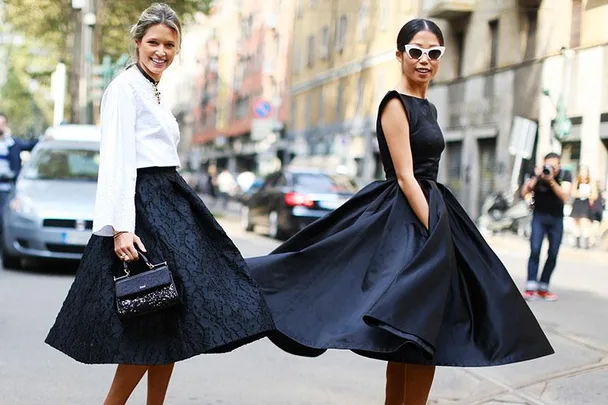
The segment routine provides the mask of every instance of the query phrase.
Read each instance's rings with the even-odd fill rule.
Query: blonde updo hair
[[[164,3],[154,3],[142,12],[137,23],[131,27],[130,32],[132,51],[135,60],[138,61],[139,57],[137,50],[134,44],[135,41],[141,41],[149,28],[150,27],[158,24],[162,24],[174,30],[177,35],[177,44],[176,44],[178,52],[181,47],[182,32],[181,21],[173,9],[168,5]]]

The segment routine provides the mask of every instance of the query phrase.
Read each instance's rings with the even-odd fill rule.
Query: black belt
[[[177,170],[177,166],[161,167],[156,166],[152,167],[137,168],[137,173],[157,173],[174,172]]]

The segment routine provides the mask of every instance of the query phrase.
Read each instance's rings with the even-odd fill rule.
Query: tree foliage
[[[70,44],[75,27],[74,21],[75,13],[71,6],[72,0],[5,0],[6,20],[12,26],[14,30],[21,33],[25,36],[38,39],[50,48],[60,53],[60,58],[68,61],[71,51]],[[128,33],[131,26],[136,23],[142,11],[153,3],[149,0],[95,0],[97,16],[97,25],[95,30],[97,55],[98,60],[104,53],[115,57],[127,51],[129,43],[128,38]],[[176,12],[184,23],[188,23],[197,12],[209,13],[213,0],[165,0]]]
[[[100,6],[98,12],[99,17],[102,23],[98,32],[99,48],[99,55],[108,54],[114,58],[123,53],[128,51],[130,27],[137,22],[142,11],[150,5],[152,1],[146,0],[132,0],[128,1],[120,0],[98,0]],[[165,2],[171,6],[181,18],[183,24],[187,24],[197,12],[209,13],[212,0],[166,0]]]
[[[52,105],[44,97],[43,93],[33,94],[31,86],[35,85],[40,86],[48,85],[49,76],[41,76],[34,80],[24,72],[30,64],[32,57],[25,47],[15,47],[10,49],[8,55],[11,62],[7,68],[6,80],[0,92],[0,110],[7,115],[9,121],[8,125],[16,136],[33,136],[41,134],[52,118]]]
[[[57,53],[65,53],[67,50],[67,42],[73,27],[71,20],[71,0],[5,0],[5,18],[7,23],[11,26],[12,30],[22,35],[27,38],[37,39],[51,50]]]
[[[69,71],[73,71],[79,65],[75,59],[73,50],[75,35],[82,28],[77,18],[80,13],[72,8],[72,0],[0,0],[0,24],[0,31],[18,35],[25,38],[26,45],[23,52],[12,52],[7,62],[7,79],[0,91],[0,108],[4,109],[11,117],[12,128],[22,133],[37,131],[39,126],[49,122],[52,117],[52,103],[40,95],[49,92],[50,75],[59,60],[65,62]],[[93,34],[93,61],[98,64],[104,55],[110,55],[113,60],[129,50],[129,31],[131,26],[137,22],[142,11],[152,4],[152,0],[93,0],[96,10],[97,20]],[[209,13],[214,0],[165,0],[177,13],[185,27],[197,13]],[[33,78],[45,88],[45,92],[31,92],[29,86]]]

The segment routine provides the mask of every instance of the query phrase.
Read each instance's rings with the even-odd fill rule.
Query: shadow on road
[[[22,269],[12,269],[6,268],[2,271],[13,273],[20,273],[32,275],[47,275],[68,276],[73,277],[78,269],[79,261],[49,260],[40,260],[24,259],[22,265]]]

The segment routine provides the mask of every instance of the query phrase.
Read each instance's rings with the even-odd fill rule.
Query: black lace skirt
[[[173,168],[147,168],[138,170],[135,200],[136,210],[136,232],[148,250],[148,258],[154,262],[167,261],[183,300],[183,305],[127,321],[121,321],[116,313],[113,274],[121,273],[121,263],[113,252],[113,238],[93,235],[87,246],[73,284],[45,342],[78,361],[85,363],[144,364],[167,364],[205,353],[218,353],[227,352],[263,337],[273,329],[273,323],[264,300],[239,251],[199,198]]]

